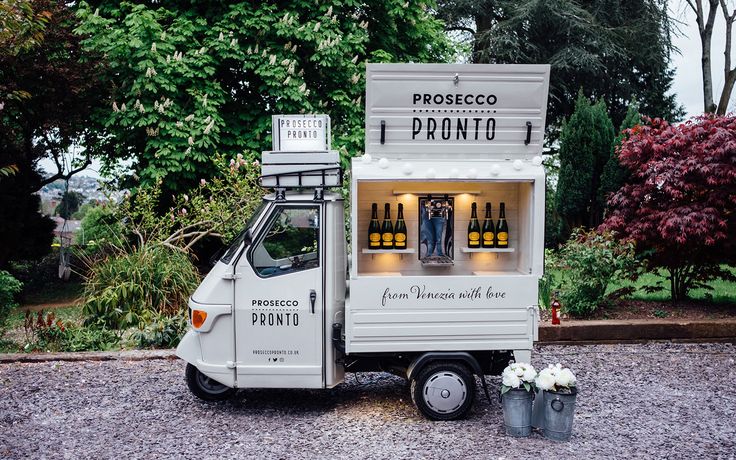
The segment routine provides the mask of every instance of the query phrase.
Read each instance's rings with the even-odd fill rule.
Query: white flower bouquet
[[[570,393],[576,385],[576,378],[569,368],[562,368],[561,364],[557,363],[556,365],[550,365],[546,368],[540,371],[536,377],[535,382],[536,385],[539,389],[552,392],[561,392]]]
[[[522,388],[528,392],[534,391],[535,387],[535,379],[537,376],[537,372],[531,364],[523,363],[512,363],[503,370],[502,377],[501,394],[504,394],[512,389],[520,389]]]

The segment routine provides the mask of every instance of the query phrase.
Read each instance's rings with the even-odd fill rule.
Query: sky
[[[676,100],[686,108],[686,118],[703,113],[703,101],[702,78],[700,64],[701,51],[699,35],[694,13],[686,5],[685,0],[670,0],[671,16],[679,21],[679,32],[673,38],[673,44],[680,51],[672,56],[672,66],[675,70],[672,92],[676,95]],[[711,55],[713,72],[714,100],[718,101],[724,80],[723,70],[725,39],[725,23],[720,10],[716,18],[712,42],[712,51]],[[80,174],[98,177],[99,162],[95,161],[92,166]],[[56,171],[54,164],[51,160],[42,160],[40,164],[47,172]],[[736,111],[736,91],[729,104],[729,111]],[[733,7],[732,0],[729,4]],[[736,61],[736,56],[731,58]]]
[[[678,102],[684,106],[689,117],[702,113],[703,106],[702,74],[700,65],[701,49],[699,34],[694,12],[687,7],[684,0],[673,0],[670,5],[671,11],[671,17],[678,19],[681,23],[679,27],[681,33],[673,38],[673,43],[681,52],[672,56],[672,66],[676,71],[672,88],[672,92],[676,94]],[[723,65],[724,61],[725,33],[725,22],[719,10],[714,27],[711,56],[712,62],[712,70],[715,103],[717,103],[724,81]],[[734,97],[732,97],[729,107],[729,111],[736,110]],[[733,2],[728,2],[731,6],[733,9]]]

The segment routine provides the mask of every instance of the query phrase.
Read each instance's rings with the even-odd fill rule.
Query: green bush
[[[17,305],[15,298],[22,290],[22,283],[16,279],[8,272],[0,270],[0,331],[4,330],[9,316],[11,312]]]
[[[83,312],[87,317],[86,324],[96,323],[99,319],[106,327],[114,329],[137,327],[144,321],[148,312],[169,316],[181,315],[185,311],[188,298],[199,282],[199,275],[187,255],[179,251],[162,246],[146,245],[132,249],[130,253],[107,256],[91,267],[85,283]]]
[[[120,335],[114,331],[107,329],[101,324],[96,324],[84,327],[72,324],[65,324],[51,312],[45,315],[43,309],[34,314],[26,312],[24,326],[26,337],[26,344],[23,349],[28,352],[37,351],[68,351],[68,352],[109,350],[118,347],[120,340]]]
[[[131,335],[132,342],[136,348],[172,348],[177,346],[188,327],[188,322],[184,314],[169,317],[159,314],[144,314],[142,327]]]
[[[123,227],[119,220],[115,206],[111,204],[106,204],[93,207],[86,212],[81,222],[81,231],[79,235],[83,239],[82,244],[97,245],[110,244],[119,245],[125,240]]]
[[[606,300],[626,292],[626,288],[606,296],[606,290],[610,282],[623,279],[637,279],[641,266],[635,257],[635,250],[633,242],[616,240],[611,232],[586,232],[578,228],[556,255],[547,255],[547,261],[550,266],[560,272],[560,278],[556,286],[560,291],[560,300],[563,310],[572,316],[581,317],[590,315]]]

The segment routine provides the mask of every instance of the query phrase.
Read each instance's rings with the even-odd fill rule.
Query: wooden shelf
[[[415,248],[399,249],[375,249],[363,248],[361,252],[364,254],[388,254],[392,253],[397,254],[415,254]]]
[[[511,253],[515,251],[515,248],[476,248],[462,247],[460,252],[467,253]]]

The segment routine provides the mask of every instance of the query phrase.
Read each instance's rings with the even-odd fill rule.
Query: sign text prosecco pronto
[[[496,111],[493,107],[498,101],[497,95],[491,94],[453,93],[413,93],[412,98],[413,113],[418,114],[426,113],[426,116],[416,115],[412,118],[412,140],[456,140],[491,141],[495,139],[496,119],[492,116]]]
[[[273,147],[274,151],[287,152],[298,152],[325,151],[329,150],[329,117],[325,115],[308,116],[300,115],[280,115],[274,117],[274,138]]]

